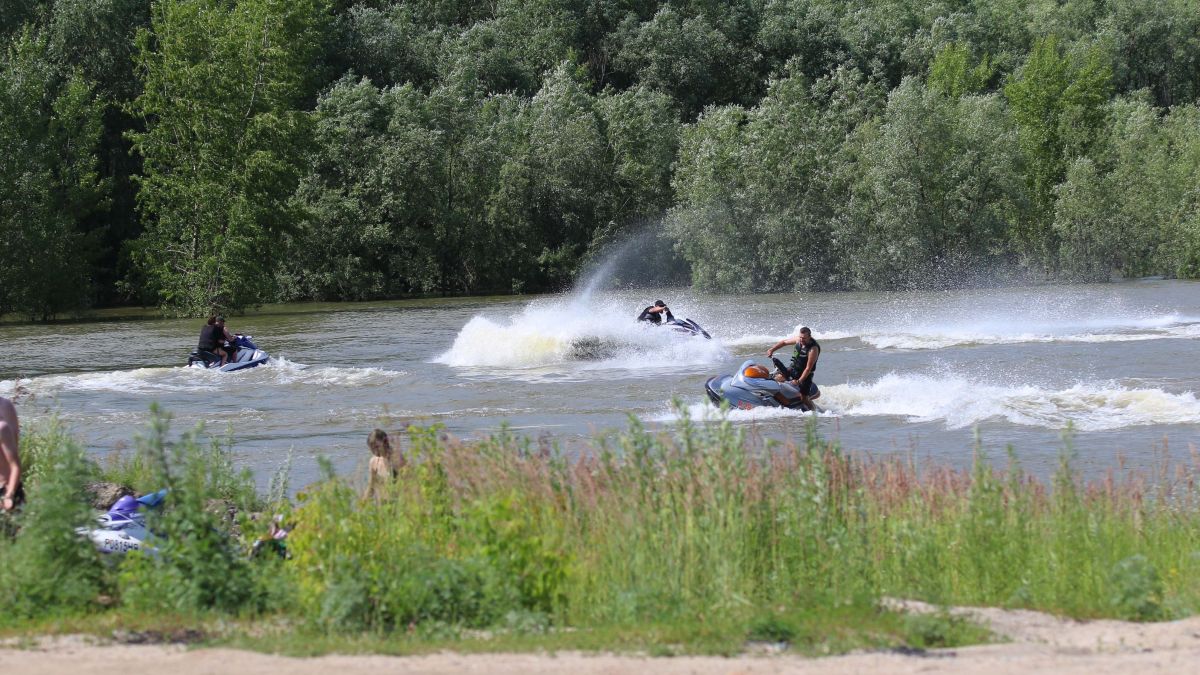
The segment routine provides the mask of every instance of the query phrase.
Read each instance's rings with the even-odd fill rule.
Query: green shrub
[[[1161,580],[1155,568],[1144,555],[1139,554],[1121,560],[1114,566],[1110,575],[1110,605],[1116,616],[1130,620],[1151,621],[1163,618],[1162,603],[1163,588]]]
[[[19,530],[14,539],[0,538],[0,585],[7,598],[0,620],[12,620],[81,611],[94,607],[99,595],[107,589],[108,581],[98,554],[87,539],[77,534],[76,528],[92,524],[93,516],[83,497],[83,487],[93,470],[79,445],[53,417],[44,427],[31,429],[24,437],[28,470],[24,479],[28,501],[13,522]]]
[[[148,542],[153,549],[129,554],[121,565],[120,587],[123,603],[139,609],[190,612],[213,609],[234,612],[260,609],[262,598],[255,577],[255,570],[233,540],[221,519],[206,507],[213,498],[230,499],[243,510],[253,505],[253,488],[249,474],[236,475],[226,452],[215,441],[205,446],[200,439],[201,428],[184,434],[176,442],[168,439],[170,417],[153,406],[148,436],[138,438],[138,451],[153,469],[158,484],[170,490],[163,510],[147,513],[147,525],[154,535]]]

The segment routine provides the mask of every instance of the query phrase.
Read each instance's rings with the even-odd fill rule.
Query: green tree
[[[1053,230],[1054,188],[1065,178],[1067,166],[1074,158],[1086,155],[1104,132],[1104,106],[1111,93],[1111,69],[1102,51],[1094,46],[1074,55],[1063,54],[1057,39],[1052,36],[1037,42],[1018,75],[1006,85],[1004,91],[1019,129],[1019,142],[1025,158],[1025,174],[1031,195],[1033,209],[1015,231],[1017,247],[1036,262],[1052,264],[1058,244]]]
[[[726,291],[823,289],[841,286],[840,267],[835,254],[836,223],[844,216],[852,172],[845,139],[853,130],[873,117],[881,103],[882,91],[856,71],[840,69],[829,76],[811,82],[798,73],[774,81],[759,107],[748,111],[734,106],[710,110],[684,131],[674,183],[678,201],[668,222],[681,253],[692,265],[694,283],[703,288]]]
[[[992,263],[1002,261],[1008,222],[1019,210],[1022,191],[1017,170],[1016,133],[998,96],[950,99],[909,78],[890,93],[885,113],[879,124],[864,126],[857,140],[856,182],[851,214],[837,231],[843,250],[841,258],[850,269],[855,286],[866,288],[914,288],[943,286],[990,274]]]
[[[640,23],[633,14],[623,23],[615,37],[622,45],[615,58],[616,65],[635,74],[641,84],[669,93],[687,118],[694,118],[705,105],[740,102],[757,86],[743,62],[743,52],[702,16],[687,16],[666,4],[648,21]]]
[[[1194,102],[1200,93],[1200,5],[1194,0],[1161,0],[1157,2],[1141,2],[1137,0],[1109,0],[1106,15],[1099,21],[1098,38],[1111,49],[1114,66],[1114,82],[1120,92],[1131,92],[1144,88],[1150,90],[1157,106],[1166,107]]]
[[[968,46],[961,43],[954,43],[945,47],[935,58],[930,66],[927,85],[933,90],[955,99],[967,94],[982,92],[993,75],[989,57],[985,57],[972,67]]]
[[[98,177],[96,152],[104,106],[78,70],[61,77],[48,57],[48,41],[26,28],[0,62],[0,155],[6,159],[0,163],[0,246],[4,251],[4,261],[0,268],[0,314],[18,312],[32,318],[46,319],[65,311],[87,306],[91,300],[94,245],[80,223],[104,203],[107,185]]]
[[[198,315],[216,308],[237,309],[271,299],[277,234],[291,226],[298,215],[287,203],[300,177],[300,142],[305,138],[309,119],[297,109],[310,94],[312,65],[326,11],[325,0],[164,0],[154,5],[151,30],[139,33],[137,62],[143,79],[143,91],[133,109],[146,120],[146,131],[130,134],[145,163],[138,200],[146,220],[144,232],[133,248],[134,257],[163,306],[181,314]]]
[[[1200,245],[1196,224],[1200,221],[1200,196],[1195,187],[1200,184],[1200,110],[1195,106],[1179,106],[1164,120],[1146,100],[1121,99],[1108,106],[1111,132],[1097,158],[1078,158],[1069,168],[1066,180],[1058,187],[1054,226],[1061,243],[1059,251],[1063,271],[1074,277],[1091,280],[1106,280],[1114,273],[1129,276],[1160,274],[1193,277],[1200,271],[1196,266]]]

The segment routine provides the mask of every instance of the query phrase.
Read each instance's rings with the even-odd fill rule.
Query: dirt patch
[[[1087,675],[1192,672],[1200,661],[1200,617],[1178,621],[1148,624],[1113,621],[1080,622],[1032,611],[961,607],[948,610],[987,626],[1008,643],[946,650],[897,650],[814,659],[771,653],[730,658],[712,657],[681,657],[661,658],[573,653],[464,655],[449,653],[409,657],[339,655],[302,659],[225,649],[183,648],[203,635],[154,635],[139,643],[98,645],[71,638],[40,640],[37,645],[10,643],[0,658],[6,671],[39,675],[66,672],[82,675],[153,669],[177,675],[205,675],[234,672],[250,675],[285,672],[291,675],[376,675],[380,672],[437,675],[456,673],[535,675],[569,672],[573,675],[599,675],[652,672],[667,675],[756,675],[760,674],[839,675],[854,673],[1025,675],[1035,671]],[[925,603],[891,600],[888,605],[909,612],[938,611]]]
[[[187,628],[180,628],[168,631],[149,630],[145,631],[114,631],[113,639],[117,644],[136,645],[160,645],[164,644],[185,645],[198,643],[207,639],[207,635],[199,630]]]

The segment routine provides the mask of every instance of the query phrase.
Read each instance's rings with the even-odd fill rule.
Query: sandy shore
[[[380,673],[417,673],[433,675],[464,673],[607,675],[618,673],[660,673],[667,675],[902,673],[947,673],[1014,674],[1034,672],[1077,673],[1084,675],[1193,672],[1200,667],[1200,617],[1167,623],[1141,624],[1116,621],[1075,622],[1036,612],[961,607],[955,611],[990,627],[997,635],[1012,642],[911,655],[869,653],[814,659],[784,655],[772,656],[655,658],[611,655],[584,655],[580,653],[463,655],[449,653],[408,657],[370,656],[331,656],[301,659],[226,649],[192,649],[171,645],[97,645],[76,637],[46,639],[35,648],[0,650],[0,669],[7,673],[99,675],[114,672],[163,672],[180,675],[287,673],[291,675],[376,675]],[[900,604],[912,611],[923,611],[927,606],[909,602]]]

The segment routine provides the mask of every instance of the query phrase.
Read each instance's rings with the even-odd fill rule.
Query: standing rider
[[[205,325],[201,328],[197,349],[202,352],[208,351],[215,354],[220,357],[220,365],[225,365],[227,355],[225,351],[222,347],[224,339],[224,325],[218,326],[218,317],[210,316]]]
[[[656,325],[661,324],[664,315],[668,322],[674,322],[674,317],[670,310],[662,300],[656,300],[654,304],[643,309],[637,320],[640,321],[648,321]]]
[[[797,388],[797,393],[804,405],[811,407],[811,400],[810,391],[813,387],[813,376],[820,353],[820,345],[812,336],[809,327],[801,327],[797,336],[781,340],[767,351],[767,356],[772,357],[775,351],[787,345],[795,345],[790,368],[785,366],[777,359],[771,358],[781,373],[775,378],[779,381],[787,380]]]

